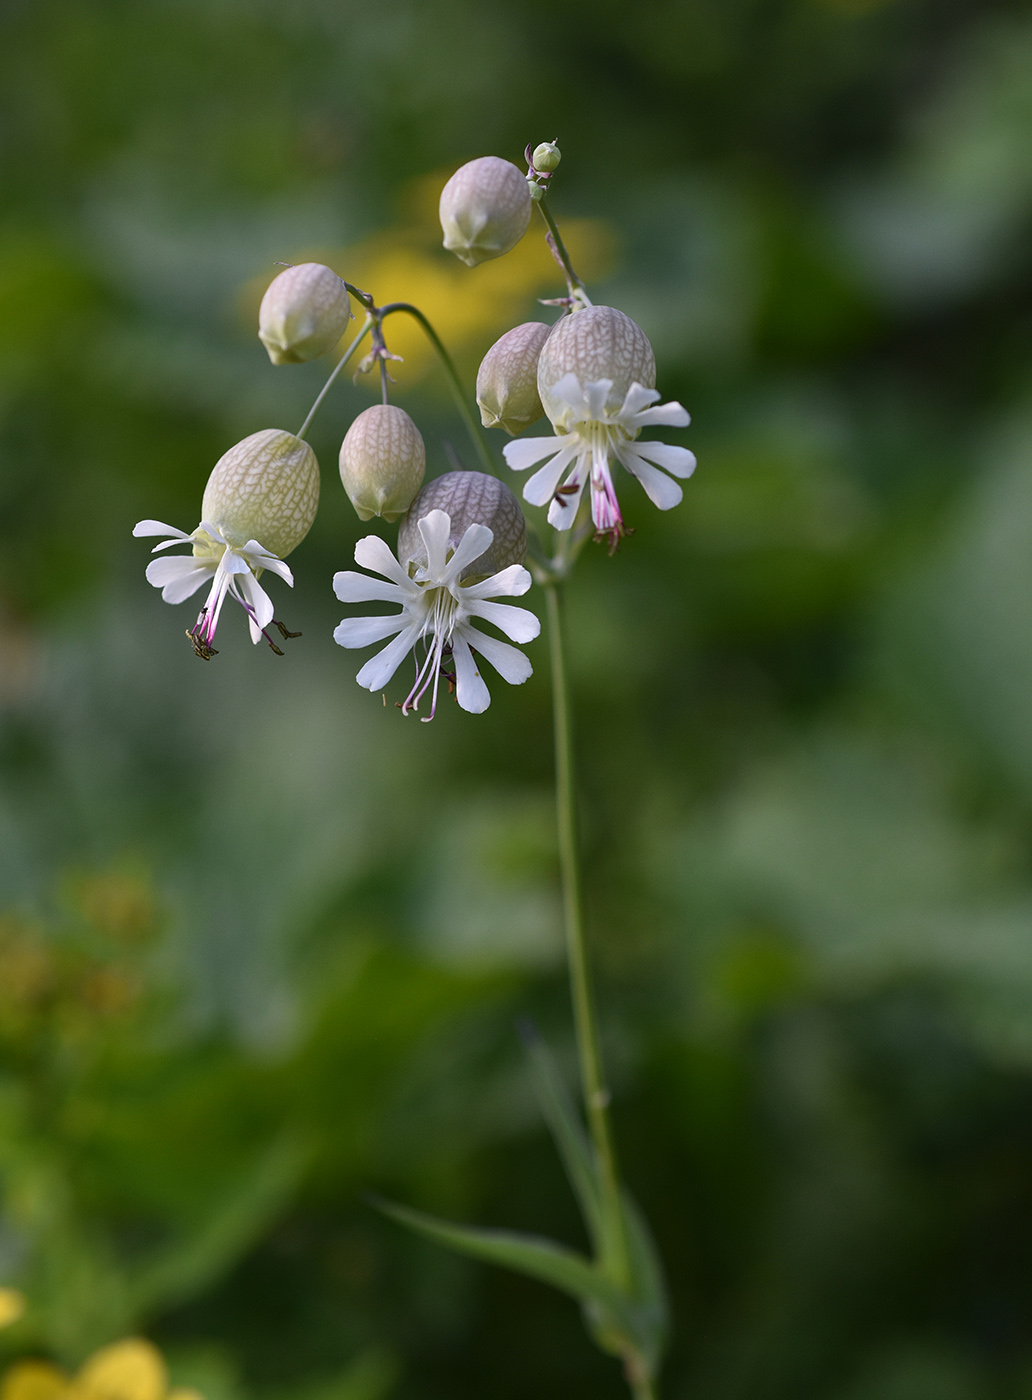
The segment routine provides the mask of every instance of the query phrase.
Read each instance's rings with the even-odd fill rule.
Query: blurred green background
[[[431,727],[408,721],[354,684],[359,658],[334,647],[331,578],[364,532],[336,482],[338,441],[371,389],[344,383],[310,434],[325,474],[323,507],[276,608],[304,636],[275,658],[227,610],[214,662],[200,665],[183,635],[193,604],[169,609],[143,579],[148,547],[129,533],[142,516],[193,529],[207,472],[229,444],[264,426],[297,429],[328,366],[272,369],[255,335],[255,307],[279,260],[326,259],[379,298],[421,299],[471,375],[495,336],[561,290],[538,240],[471,273],[436,249],[435,192],[462,161],[558,136],[565,156],[551,202],[581,253],[594,299],[622,306],[653,339],[663,394],[690,407],[699,469],[678,509],[660,516],[626,477],[620,495],[634,533],[614,560],[590,548],[568,593],[589,905],[625,1172],[656,1229],[677,1316],[663,1394],[689,1400],[1030,1400],[1032,1374],[1032,6],[1012,0],[572,0],[488,10],[470,0],[6,0],[0,36],[0,1281],[24,1288],[32,1306],[2,1347],[74,1365],[100,1343],[143,1329],[208,1400],[423,1400],[624,1395],[616,1365],[594,1353],[571,1302],[408,1237],[362,1201],[370,1189],[448,1216],[584,1238],[534,1103],[514,1024],[531,1015],[574,1074],[556,895],[546,648],[530,645],[536,676],[474,719],[445,704]],[[470,454],[439,376],[411,340],[396,396],[422,426],[432,475]]]

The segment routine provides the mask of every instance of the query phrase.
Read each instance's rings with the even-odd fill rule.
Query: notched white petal
[[[550,501],[555,494],[564,471],[571,462],[578,458],[577,467],[568,484],[577,484],[575,479],[587,465],[587,453],[582,451],[579,455],[572,449],[564,449],[530,478],[525,485],[523,494],[528,503],[535,505],[544,505]]]
[[[512,469],[518,471],[525,470],[545,458],[559,453],[570,441],[572,435],[560,435],[556,436],[522,439],[506,444],[502,451],[507,464]]]
[[[497,596],[519,596],[527,592],[532,583],[531,574],[523,565],[513,564],[486,579],[474,584],[462,586],[462,600],[491,598]]]
[[[679,484],[664,472],[640,459],[632,467],[628,467],[640,482],[652,502],[661,510],[668,510],[679,504],[683,497],[683,491]]]
[[[385,542],[379,536],[371,535],[362,538],[357,542],[354,553],[355,561],[362,567],[378,573],[411,590],[413,586],[407,574]]]
[[[377,643],[397,634],[407,625],[408,620],[404,612],[384,617],[349,618],[342,621],[335,629],[333,635],[335,641],[344,648],[354,649]]]
[[[334,593],[339,600],[346,603],[357,603],[373,601],[404,603],[408,595],[398,584],[373,578],[353,571],[342,571],[335,574],[333,578]]]
[[[477,601],[470,604],[467,609],[470,615],[480,618],[494,625],[513,641],[523,644],[536,638],[541,632],[540,622],[536,615],[531,611],[508,604],[486,601]]]
[[[418,628],[410,626],[393,640],[381,651],[363,665],[356,678],[359,685],[372,691],[380,690],[389,683],[404,658],[412,648],[418,636]]]
[[[674,475],[686,479],[694,472],[696,465],[696,458],[689,450],[675,445],[639,441],[623,450],[628,453],[651,462]]]
[[[453,658],[456,676],[456,699],[461,708],[470,713],[482,713],[490,706],[490,696],[487,686],[480,674],[475,661],[463,636],[456,634],[453,644]]]
[[[181,541],[187,541],[191,539],[190,535],[176,528],[155,520],[148,519],[139,522],[134,527],[132,533],[135,538],[160,535],[171,537]]]
[[[473,629],[464,629],[464,635],[475,649],[489,662],[503,679],[510,684],[523,684],[533,673],[532,665],[526,656],[515,647]]]

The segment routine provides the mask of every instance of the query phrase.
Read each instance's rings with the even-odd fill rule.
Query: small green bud
[[[393,405],[379,404],[366,409],[354,420],[341,446],[339,464],[342,483],[360,519],[364,521],[375,515],[393,523],[406,511],[422,484],[425,473],[425,449],[423,440],[411,417],[403,410]]]
[[[221,457],[211,472],[202,501],[202,520],[218,525],[230,547],[241,549],[253,539],[282,560],[303,540],[315,519],[319,495],[319,467],[314,453],[307,443],[284,430],[266,429],[244,438]],[[193,553],[199,557],[210,551],[201,544],[195,544]]]
[[[404,568],[426,566],[428,562],[426,545],[418,528],[418,522],[435,509],[445,511],[450,519],[449,547],[454,552],[470,525],[483,523],[492,530],[494,537],[491,546],[463,571],[460,582],[468,583],[490,576],[513,564],[522,564],[526,556],[527,540],[526,521],[519,503],[511,490],[495,477],[475,471],[452,471],[430,481],[414,500],[399,526],[398,557]]]
[[[520,325],[507,332],[490,348],[479,367],[476,383],[477,399],[484,427],[500,426],[511,435],[515,435],[542,416],[543,410],[537,387],[537,363],[541,349],[551,330],[546,323],[529,322]]]
[[[503,255],[514,247],[526,231],[531,214],[531,198],[526,179],[512,163],[495,156],[486,156],[464,164],[448,181],[441,194],[439,210],[445,249],[452,252],[469,266]]]
[[[274,365],[312,361],[332,349],[344,334],[351,317],[350,300],[343,281],[328,267],[314,262],[288,268],[273,279],[262,300],[259,315],[259,335]]]
[[[554,326],[539,355],[537,382],[543,409],[556,429],[563,432],[570,428],[573,411],[568,404],[554,395],[551,390],[566,374],[575,373],[582,386],[592,381],[607,380],[612,382],[606,405],[616,410],[623,402],[632,382],[649,389],[655,388],[656,368],[652,348],[645,334],[633,320],[615,308],[595,305],[567,314]]]
[[[531,163],[535,171],[552,174],[558,167],[561,160],[561,153],[554,141],[540,144],[534,150]]]

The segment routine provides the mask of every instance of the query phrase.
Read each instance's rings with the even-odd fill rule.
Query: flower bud
[[[568,404],[550,392],[565,375],[574,373],[582,385],[603,379],[613,382],[605,406],[615,411],[622,405],[631,384],[635,382],[647,389],[655,388],[656,371],[653,351],[645,334],[633,320],[617,309],[605,306],[590,306],[563,317],[552,330],[541,351],[538,362],[538,388],[544,410],[556,429],[562,432],[570,428],[572,411]]]
[[[403,410],[393,405],[377,404],[363,411],[353,422],[341,445],[339,463],[342,483],[360,519],[364,521],[375,515],[392,522],[398,519],[407,509],[421,486],[425,473],[425,449],[423,440],[411,417]]]
[[[351,316],[349,296],[342,280],[328,267],[314,262],[288,268],[273,279],[262,300],[259,315],[259,335],[274,365],[312,361],[332,349],[344,334]]]
[[[527,542],[526,522],[518,500],[506,485],[493,476],[473,471],[452,471],[432,480],[424,487],[410,507],[399,528],[398,557],[403,567],[428,565],[427,548],[417,524],[432,511],[440,509],[450,516],[449,548],[454,551],[471,524],[484,524],[493,531],[493,543],[460,576],[465,584],[492,575],[513,564],[522,564],[526,554]]]
[[[218,525],[229,545],[240,550],[253,539],[281,560],[301,542],[314,522],[319,496],[319,467],[314,453],[307,443],[284,430],[266,429],[244,438],[220,458],[211,473],[202,499],[202,521]],[[195,544],[193,553],[199,557],[205,554],[204,544]]]
[[[561,160],[561,153],[555,142],[545,142],[537,146],[533,152],[531,163],[535,171],[552,174],[558,167]]]
[[[546,323],[528,322],[515,327],[500,338],[487,353],[479,368],[476,384],[477,398],[484,427],[502,426],[511,436],[516,434],[541,417],[543,410],[537,387],[537,363],[541,349],[551,330]]]
[[[500,256],[514,247],[526,231],[531,213],[531,196],[526,179],[514,164],[498,157],[486,156],[464,164],[448,181],[441,193],[439,211],[444,237],[444,247],[472,267],[483,261]]]

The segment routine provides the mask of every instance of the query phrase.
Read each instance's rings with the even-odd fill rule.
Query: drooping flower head
[[[190,534],[154,520],[143,520],[134,527],[134,536],[167,536],[152,552],[157,553],[181,543],[192,544],[192,554],[152,560],[145,576],[169,604],[182,602],[210,580],[211,588],[195,624],[188,632],[198,656],[210,660],[217,623],[227,595],[244,607],[253,643],[264,637],[274,651],[280,651],[265,630],[274,622],[274,606],[258,581],[264,569],[275,572],[293,587],[293,577],[283,558],[302,541],[314,521],[319,497],[319,466],[309,445],[286,431],[267,429],[251,435],[229,450],[215,465],[203,495],[200,525]],[[276,623],[284,637],[294,635]]]
[[[527,439],[505,445],[504,456],[513,470],[523,470],[544,461],[524,487],[524,498],[534,505],[549,505],[548,522],[561,531],[573,525],[585,486],[590,484],[591,511],[597,538],[608,538],[613,549],[626,530],[612,478],[611,461],[619,462],[638,479],[654,504],[666,511],[682,500],[682,489],[671,477],[688,478],[696,466],[694,455],[682,447],[636,440],[646,426],[688,426],[690,416],[678,402],[658,406],[659,395],[655,388],[655,362],[650,343],[635,322],[614,307],[592,306],[566,316],[553,328],[538,357],[537,385],[543,407],[553,426],[555,436]]]
[[[542,416],[543,410],[537,384],[537,371],[540,352],[550,333],[550,325],[538,322],[529,322],[517,326],[507,332],[489,349],[479,367],[476,383],[476,395],[484,427],[500,426],[514,436]]]
[[[360,668],[357,682],[373,692],[386,686],[409,651],[417,652],[415,680],[400,709],[407,714],[430,692],[430,719],[434,718],[441,675],[454,687],[458,705],[470,713],[481,713],[489,706],[490,696],[477,660],[483,656],[509,684],[522,684],[532,673],[532,666],[521,651],[473,626],[474,619],[492,624],[514,642],[525,643],[538,635],[541,623],[529,610],[490,600],[526,593],[532,578],[522,564],[526,549],[526,526],[517,500],[501,482],[480,472],[451,472],[428,484],[413,503],[399,530],[398,557],[376,535],[358,541],[354,560],[364,568],[381,575],[386,582],[349,570],[334,575],[334,593],[346,604],[376,601],[399,603],[402,611],[385,616],[344,619],[334,631],[335,641],[347,648],[363,647],[391,638],[388,644]]]
[[[266,291],[259,310],[259,336],[273,364],[302,363],[317,358],[333,348],[343,335],[351,318],[350,301],[344,281],[327,266],[315,263],[304,263],[286,269],[275,277]]]
[[[448,180],[440,196],[439,215],[444,237],[442,245],[471,267],[510,251],[523,236],[529,224],[532,202],[527,180],[513,163],[496,156],[486,156],[466,163]]]
[[[375,404],[356,416],[343,441],[339,457],[339,467],[342,484],[360,519],[366,521],[375,515],[393,523],[408,509],[423,482],[425,471],[425,446],[421,435],[411,417],[398,406],[387,404]]]

